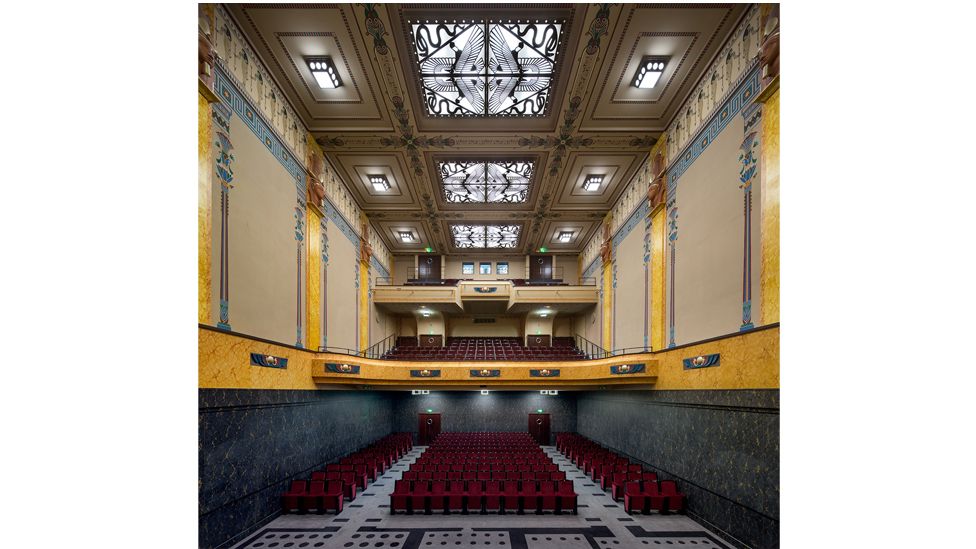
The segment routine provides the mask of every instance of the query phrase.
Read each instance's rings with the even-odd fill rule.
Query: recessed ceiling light
[[[415,241],[414,235],[412,231],[398,231],[398,234],[401,241],[405,243],[411,243]]]
[[[489,391],[487,390],[481,390],[481,395],[488,395],[489,393]]]
[[[567,243],[572,240],[573,232],[567,231],[560,231],[557,236],[557,240],[562,243]]]
[[[642,89],[652,89],[657,83],[662,74],[667,62],[667,58],[655,57],[644,57],[635,75],[632,85],[637,88]]]
[[[370,175],[369,178],[370,183],[376,192],[384,192],[390,189],[391,185],[384,175]]]
[[[540,317],[545,318],[548,316],[548,313],[542,313],[541,312]]]
[[[595,192],[599,189],[602,184],[604,176],[602,175],[589,175],[585,180],[583,186],[584,190],[588,192]]]
[[[333,89],[341,87],[342,83],[339,77],[335,66],[330,57],[323,57],[319,58],[306,58],[306,63],[321,89]]]

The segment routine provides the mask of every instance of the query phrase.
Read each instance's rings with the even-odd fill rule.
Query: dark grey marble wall
[[[431,391],[431,394],[414,396],[409,393],[401,393],[396,400],[396,431],[418,432],[418,414],[430,409],[441,414],[442,432],[528,431],[528,414],[541,409],[551,416],[551,432],[576,431],[576,398],[574,393],[561,393],[555,396],[542,395],[537,391],[494,391],[482,396],[479,391]]]
[[[742,546],[761,548],[779,548],[779,390],[770,390],[696,391],[612,391],[580,393],[577,400],[578,433],[645,464],[651,470],[657,471],[661,478],[674,478],[688,497],[689,514]]]
[[[279,496],[293,479],[307,478],[311,472],[392,432],[393,428],[393,397],[391,393],[371,392],[199,389],[199,545],[203,548],[228,546],[279,514]]]

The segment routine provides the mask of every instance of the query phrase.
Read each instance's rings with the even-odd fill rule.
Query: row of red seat
[[[528,433],[441,433],[395,485],[390,504],[391,513],[442,510],[447,513],[454,509],[465,513],[472,509],[484,513],[490,510],[502,513],[513,509],[521,513],[526,509],[534,509],[538,514],[545,510],[559,512],[570,509],[576,512],[576,496],[571,483]]]
[[[404,472],[402,479],[407,480],[478,480],[482,481],[493,480],[566,480],[565,472],[559,471],[458,471],[411,471]]]
[[[405,337],[398,337],[395,348],[386,353],[383,358],[392,359],[431,360],[576,360],[585,357],[576,347],[573,338],[554,338],[550,347],[527,347],[520,337],[448,337],[443,347],[419,347],[415,338]]]
[[[341,458],[338,463],[328,464],[325,471],[314,471],[309,481],[301,480],[292,481],[289,490],[281,496],[282,513],[288,513],[295,510],[303,514],[313,509],[323,514],[326,510],[335,510],[337,514],[342,511],[344,498],[355,499],[358,488],[364,490],[368,484],[380,476],[395,462],[412,449],[412,435],[408,433],[395,433],[377,441],[368,447]]]
[[[572,510],[575,515],[578,511],[578,497],[574,490],[573,482],[568,480],[551,481],[519,480],[498,481],[462,480],[443,481],[407,480],[397,480],[391,497],[391,514],[401,510],[411,514],[421,511],[428,515],[437,510],[447,514],[451,511],[459,511],[466,514],[474,510],[484,514],[492,510],[504,515],[507,510],[515,510],[520,515],[526,510],[534,510],[538,515],[547,510],[559,514],[564,510]]]
[[[618,500],[623,496],[625,512],[638,511],[648,515],[650,510],[655,510],[663,514],[673,511],[681,512],[685,510],[686,498],[684,494],[678,491],[676,482],[672,480],[659,480],[655,472],[642,471],[642,465],[629,463],[627,458],[619,455],[576,433],[556,433],[556,448],[570,459],[605,490],[609,488],[613,499]]]

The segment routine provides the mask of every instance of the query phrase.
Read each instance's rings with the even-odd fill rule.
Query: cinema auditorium
[[[401,549],[774,548],[780,544],[779,4],[349,4],[199,4],[198,64],[198,357],[199,547],[208,549],[363,548]]]

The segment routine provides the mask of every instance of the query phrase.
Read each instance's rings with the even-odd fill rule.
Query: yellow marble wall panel
[[[273,344],[260,342],[226,333],[207,329],[198,329],[198,375],[200,388],[273,389],[309,390],[316,388],[311,375],[311,364],[314,353]],[[283,369],[254,366],[249,365],[251,352],[280,357],[288,359],[287,368]]]
[[[651,318],[650,322],[651,340],[651,348],[655,350],[663,349],[665,345],[665,333],[666,329],[665,314],[665,279],[666,273],[665,256],[666,244],[665,235],[666,209],[662,206],[652,213],[651,238],[651,305]]]
[[[213,169],[210,152],[212,139],[211,128],[212,121],[210,104],[202,94],[198,94],[198,250],[198,323],[212,324],[211,313],[211,261],[212,201],[211,176]]]
[[[778,327],[756,331],[697,345],[654,353],[653,357],[659,361],[658,379],[654,390],[752,389],[770,389],[779,388],[779,341],[780,331]],[[683,359],[719,353],[720,361],[718,366],[698,369],[684,370]]]
[[[762,114],[761,201],[761,296],[762,300],[760,322],[767,324],[779,322],[780,314],[779,294],[780,290],[780,244],[779,225],[780,187],[780,138],[779,93],[778,80],[773,83],[777,87],[767,96],[763,94],[765,101]]]
[[[612,350],[612,339],[613,305],[612,265],[613,267],[613,261],[602,264],[603,303],[602,317],[603,319],[601,339],[599,344],[607,350]]]
[[[321,328],[321,306],[322,302],[321,273],[322,264],[321,247],[321,216],[310,206],[307,210],[307,234],[306,238],[307,248],[307,261],[306,294],[307,298],[306,311],[307,346],[311,349],[317,349],[321,344],[320,332]]]
[[[368,262],[360,261],[358,298],[359,300],[359,338],[358,349],[362,351],[370,347],[369,337],[369,321],[370,317],[369,288],[369,283],[370,267]]]

